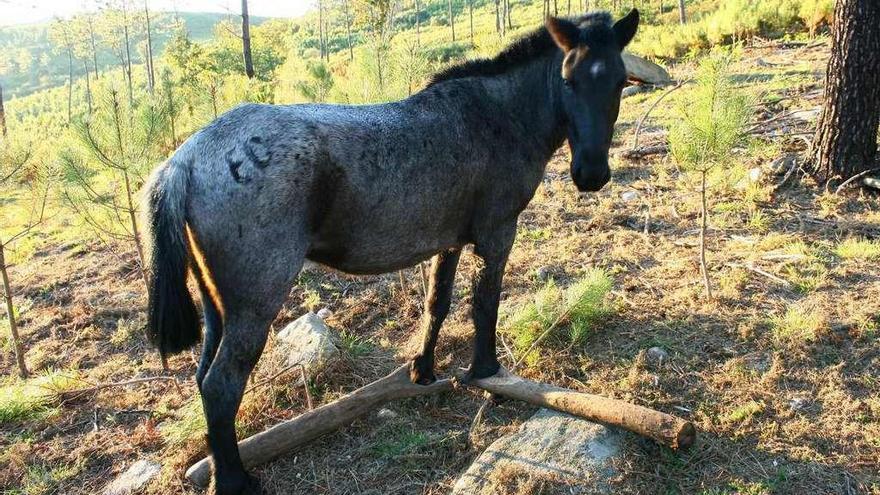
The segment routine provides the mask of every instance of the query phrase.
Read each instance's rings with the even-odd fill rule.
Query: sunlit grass
[[[771,326],[773,338],[777,345],[795,347],[802,344],[816,341],[826,327],[826,317],[820,310],[813,308],[808,308],[801,305],[789,305],[783,315],[771,318]]]
[[[612,280],[604,270],[591,269],[582,277],[566,288],[559,287],[554,280],[548,281],[534,296],[532,300],[514,310],[504,323],[504,332],[512,337],[514,347],[518,353],[526,352],[545,332],[549,332],[546,340],[567,345],[580,345],[599,322],[613,312],[608,296],[612,287]],[[529,359],[537,357],[530,354]]]
[[[84,386],[83,382],[78,379],[78,373],[74,371],[53,371],[25,380],[14,378],[7,379],[0,389],[0,424],[15,423],[26,421],[43,419],[56,415],[59,411],[56,401],[58,393]]]
[[[835,248],[834,252],[837,256],[845,260],[854,260],[867,261],[880,260],[880,242],[874,240],[849,238],[839,243]]]

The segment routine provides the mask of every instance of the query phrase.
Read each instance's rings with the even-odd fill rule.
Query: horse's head
[[[626,72],[621,55],[622,51],[635,35],[639,21],[639,12],[634,8],[630,13],[613,24],[588,20],[579,25],[571,21],[550,17],[546,23],[548,31],[563,53],[561,69],[561,94],[560,101],[568,126],[568,139],[572,155],[570,175],[580,191],[599,191],[610,179],[611,175],[608,157],[614,126],[618,116],[621,93],[626,81]]]

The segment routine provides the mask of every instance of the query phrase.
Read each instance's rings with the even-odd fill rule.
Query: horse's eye
[[[574,81],[573,81],[570,79],[564,78],[563,81],[564,84],[567,88],[572,89],[573,89],[574,85]]]

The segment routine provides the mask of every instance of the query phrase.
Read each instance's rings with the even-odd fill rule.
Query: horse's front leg
[[[485,378],[495,375],[500,367],[496,353],[496,330],[498,310],[503,276],[510,251],[515,237],[516,223],[497,230],[475,244],[474,252],[482,261],[473,281],[473,302],[472,313],[475,329],[475,333],[472,362],[464,378],[465,382],[474,379]]]
[[[420,354],[416,356],[411,364],[410,373],[411,382],[419,384],[427,385],[437,381],[433,371],[434,365],[434,353],[439,331],[449,311],[455,275],[461,252],[460,247],[437,254],[432,261],[429,285],[422,322],[423,344]]]

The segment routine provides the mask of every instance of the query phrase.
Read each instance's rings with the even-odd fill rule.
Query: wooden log
[[[623,401],[585,393],[521,378],[502,368],[495,376],[483,379],[473,380],[467,384],[495,394],[566,413],[592,421],[619,427],[654,440],[673,449],[686,448],[692,445],[696,438],[696,431],[693,424],[674,416]]]
[[[431,394],[451,390],[454,384],[449,380],[441,380],[427,386],[414,384],[410,381],[408,363],[383,378],[362,387],[335,401],[312,410],[239,442],[239,450],[245,468],[249,469],[273,460],[297,447],[349,424],[358,418],[392,400]],[[206,457],[189,468],[185,475],[188,480],[197,486],[204,487],[208,485],[211,475],[211,457]]]

